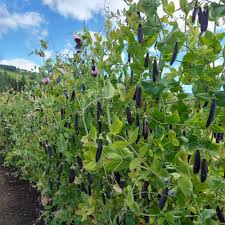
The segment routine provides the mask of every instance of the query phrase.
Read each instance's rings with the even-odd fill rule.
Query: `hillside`
[[[17,69],[16,67],[12,66],[4,65],[0,65],[0,92],[4,91],[11,88],[16,89],[14,90],[20,89],[25,85],[26,81],[32,74],[31,72],[24,70]]]

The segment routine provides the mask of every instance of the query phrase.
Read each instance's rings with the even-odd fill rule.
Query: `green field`
[[[0,92],[7,90],[12,88],[16,90],[21,87],[25,84],[27,79],[28,79],[33,75],[32,73],[28,71],[22,70],[12,67],[8,66],[0,65]]]

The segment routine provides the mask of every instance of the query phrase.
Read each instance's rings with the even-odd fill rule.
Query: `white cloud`
[[[54,51],[52,50],[48,50],[44,51],[45,56],[45,60],[53,57],[54,53]]]
[[[16,67],[20,69],[24,69],[25,70],[38,72],[39,71],[38,67],[40,67],[33,62],[33,61],[25,59],[20,58],[17,58],[13,59],[6,59],[0,60],[0,64],[7,65],[15,66]]]
[[[1,26],[0,32],[0,36],[1,36],[6,33],[10,30],[25,29],[37,29],[44,21],[44,20],[40,14],[36,12],[27,12],[23,14],[14,12],[12,13],[9,12],[5,5],[0,5],[0,28]]]
[[[48,30],[47,29],[43,29],[40,34],[40,36],[42,39],[48,36]]]
[[[51,9],[55,10],[62,15],[66,17],[71,17],[75,19],[82,20],[87,20],[91,19],[94,15],[94,14],[99,13],[104,14],[105,12],[105,7],[107,8],[108,7],[110,11],[115,11],[118,9],[122,9],[126,6],[125,5],[124,1],[120,0],[68,0],[42,0],[43,4],[48,5]]]
[[[60,54],[65,57],[69,57],[69,58],[73,57],[73,51],[67,48],[64,48],[61,52],[60,50]]]

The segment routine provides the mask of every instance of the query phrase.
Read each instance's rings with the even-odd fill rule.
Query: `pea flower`
[[[80,43],[81,43],[81,38],[75,34],[73,36],[74,40],[77,44]]]
[[[75,34],[74,33],[73,38],[77,45],[75,47],[76,50],[80,50],[82,46],[82,41],[80,37]]]
[[[45,77],[44,80],[44,82],[46,85],[50,83],[50,77]]]

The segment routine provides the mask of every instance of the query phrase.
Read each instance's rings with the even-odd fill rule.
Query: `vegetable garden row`
[[[153,0],[140,0],[137,4],[127,0],[127,10],[119,11],[111,16],[117,19],[117,26],[111,24],[110,19],[106,21],[106,32],[104,36],[96,33],[94,40],[86,28],[83,33],[74,35],[76,52],[72,58],[63,59],[58,55],[55,60],[47,60],[36,79],[27,81],[27,86],[23,92],[4,92],[0,98],[1,137],[4,149],[5,164],[16,168],[19,174],[37,187],[41,194],[44,209],[43,216],[47,224],[56,225],[65,224],[88,225],[96,224],[100,225],[183,224],[208,225],[225,224],[224,214],[225,198],[225,159],[224,136],[225,128],[224,55],[224,41],[225,33],[218,29],[225,12],[225,1],[220,1],[220,4],[196,0],[189,2],[181,0],[179,9],[175,11],[173,2]],[[185,26],[179,28],[174,16],[178,10],[183,16],[180,20]],[[42,40],[42,48],[35,53],[43,57],[48,44]],[[164,15],[157,14],[157,7],[163,7]],[[207,29],[213,21],[213,32]],[[185,91],[186,84],[191,91]]]

